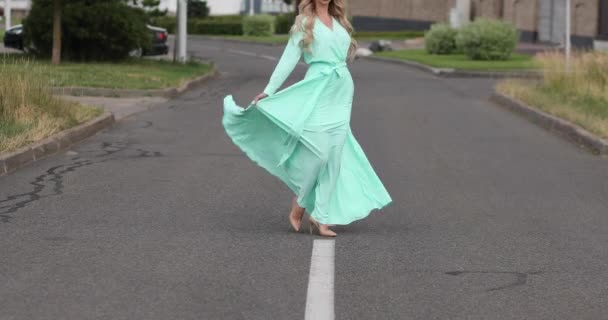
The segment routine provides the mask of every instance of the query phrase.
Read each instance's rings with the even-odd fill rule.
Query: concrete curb
[[[557,117],[531,107],[518,100],[497,92],[495,92],[490,99],[492,101],[505,108],[522,115],[532,122],[544,128],[557,133],[580,145],[585,147],[600,155],[608,155],[608,140],[603,139],[572,123]]]
[[[537,79],[542,77],[542,73],[535,71],[476,71],[445,68],[437,68],[413,61],[392,58],[373,56],[361,57],[361,58],[376,61],[401,65],[420,70],[440,77],[453,78],[526,78]]]
[[[0,176],[4,175],[28,164],[39,160],[68,148],[76,143],[85,139],[93,135],[99,131],[113,124],[115,121],[114,115],[110,112],[107,112],[97,117],[70,129],[65,130],[43,140],[7,153],[0,154]]]
[[[52,93],[56,95],[86,96],[101,97],[113,97],[117,98],[122,97],[159,97],[174,98],[187,90],[215,77],[220,73],[214,65],[209,73],[191,80],[178,87],[163,89],[142,90],[134,89],[117,89],[101,88],[79,87],[56,87],[52,88]]]

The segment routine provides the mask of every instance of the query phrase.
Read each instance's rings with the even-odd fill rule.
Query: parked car
[[[149,48],[141,48],[131,52],[131,56],[146,56],[163,55],[168,53],[168,45],[166,44],[168,35],[167,30],[163,28],[147,25],[148,30],[152,33],[152,42]],[[4,40],[4,46],[8,48],[12,48],[25,51],[29,48],[24,47],[24,27],[20,24],[12,27],[5,32]]]
[[[23,25],[19,24],[12,27],[6,30],[4,37],[4,46],[8,48],[13,48],[24,51],[23,40]]]

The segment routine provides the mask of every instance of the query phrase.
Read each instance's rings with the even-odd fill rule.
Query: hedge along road
[[[222,77],[148,112],[129,117],[74,148],[0,179],[1,248],[0,255],[2,316],[11,319],[96,319],[302,319],[317,312],[340,319],[424,319],[601,318],[608,310],[604,300],[608,279],[606,242],[608,238],[608,163],[488,102],[492,83],[486,79],[439,79],[421,72],[373,61],[359,61],[351,67],[357,89],[351,127],[395,201],[389,208],[351,226],[335,228],[340,235],[334,242],[317,245],[313,236],[289,233],[287,219],[291,196],[283,185],[247,159],[229,142],[220,125],[222,96],[231,92],[243,105],[263,88],[282,48],[193,39],[189,48],[198,56],[215,60]],[[304,75],[304,68],[298,67],[290,82]],[[328,297],[320,301],[309,290]]]

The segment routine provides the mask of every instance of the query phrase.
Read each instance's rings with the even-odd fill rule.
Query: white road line
[[[267,55],[259,54],[253,52],[231,49],[226,50],[229,52],[247,56],[255,57],[264,59],[272,61],[276,61],[279,59],[278,58],[271,56]]]
[[[256,54],[251,52],[239,50],[232,49],[228,49],[227,51],[233,53],[249,56],[256,56]]]
[[[334,259],[335,253],[335,240],[314,240],[312,253],[306,304],[305,316],[305,320],[335,320],[334,297],[334,281],[335,263]]]
[[[277,61],[278,59],[272,56],[264,55],[259,55],[260,58],[262,58],[273,61]]]

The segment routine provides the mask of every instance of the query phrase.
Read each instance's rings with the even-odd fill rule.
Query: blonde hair
[[[299,14],[296,18],[295,23],[291,29],[290,33],[299,32],[304,32],[304,36],[300,43],[303,48],[310,50],[310,47],[314,40],[313,32],[316,10],[315,0],[302,0],[298,8],[299,10]],[[354,29],[352,25],[348,20],[346,16],[346,5],[345,0],[332,0],[329,4],[329,14],[338,20],[341,25],[345,28],[351,37],[351,43],[348,52],[348,60],[351,61],[354,59],[357,47],[357,42],[352,36]]]

